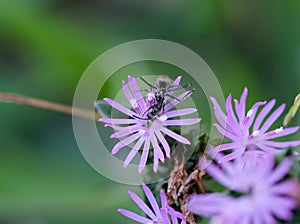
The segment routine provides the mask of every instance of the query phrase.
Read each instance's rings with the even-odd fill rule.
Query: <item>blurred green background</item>
[[[249,88],[249,106],[256,100],[276,98],[278,103],[286,102],[290,106],[300,89],[300,1],[294,0],[286,1],[280,0],[258,1],[193,0],[189,1],[179,0],[152,1],[134,0],[91,1],[75,0],[1,0],[0,8],[0,91],[14,92],[71,105],[76,85],[85,69],[98,55],[115,46],[128,41],[147,38],[155,38],[173,41],[186,46],[198,53],[209,65],[215,73],[226,95],[231,92],[237,98],[245,85]],[[70,116],[18,105],[0,103],[0,223],[24,224],[97,223],[133,223],[117,213],[116,209],[120,207],[136,209],[126,193],[128,188],[139,192],[138,188],[119,184],[106,179],[91,168],[81,155],[74,138]]]

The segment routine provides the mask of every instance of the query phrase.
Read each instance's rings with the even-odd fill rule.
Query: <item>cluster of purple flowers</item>
[[[234,109],[232,105],[232,95],[227,96],[225,113],[224,113],[215,98],[211,97],[215,115],[218,123],[214,125],[220,133],[226,137],[229,141],[214,147],[209,146],[215,153],[215,157],[211,163],[199,164],[199,167],[205,167],[208,174],[220,183],[230,190],[230,192],[214,193],[206,193],[191,195],[185,207],[188,211],[200,216],[210,217],[212,224],[234,223],[251,224],[277,223],[277,219],[286,221],[291,220],[294,209],[298,207],[295,194],[300,194],[300,186],[296,181],[286,178],[294,161],[290,156],[286,158],[275,167],[275,155],[284,153],[287,148],[299,146],[300,141],[274,141],[274,139],[292,134],[298,131],[299,127],[291,127],[287,128],[279,127],[273,130],[269,130],[283,112],[286,105],[281,105],[269,115],[275,104],[275,100],[260,102],[255,103],[246,113],[246,100],[248,92],[246,87],[239,100],[234,99]],[[195,113],[196,108],[189,108],[177,110],[170,110],[181,101],[174,99],[165,105],[164,113],[153,120],[141,119],[147,113],[147,109],[153,105],[154,92],[150,89],[144,99],[135,78],[128,75],[129,88],[123,80],[123,91],[133,110],[126,107],[110,99],[105,99],[106,102],[119,111],[129,116],[129,119],[101,118],[100,121],[117,131],[110,138],[123,138],[113,147],[112,154],[116,154],[121,148],[135,142],[130,152],[124,162],[124,168],[128,165],[141,148],[142,154],[138,170],[142,172],[146,164],[148,156],[152,146],[154,158],[154,169],[156,173],[159,161],[164,162],[165,157],[170,157],[171,150],[164,134],[184,144],[190,144],[189,140],[166,127],[171,126],[192,125],[200,122],[201,118],[179,119],[172,119],[175,117]],[[168,205],[165,193],[160,191],[161,208],[159,206],[149,188],[143,184],[143,189],[148,200],[151,205],[150,209],[134,192],[129,192],[130,197],[144,212],[148,218],[136,214],[127,210],[119,209],[120,213],[136,222],[148,224],[164,224],[178,223],[178,219],[185,223],[185,216]],[[177,96],[181,100],[190,93],[189,91]],[[172,85],[178,85],[181,79],[179,75]],[[235,197],[230,193],[236,192]]]

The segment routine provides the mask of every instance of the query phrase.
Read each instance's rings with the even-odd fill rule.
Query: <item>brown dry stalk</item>
[[[33,98],[17,94],[12,93],[0,92],[0,102],[11,103],[28,105],[34,107],[40,108],[53,111],[77,116],[85,118],[94,120],[98,120],[101,116],[93,111],[91,111],[83,109],[52,102],[35,98]]]

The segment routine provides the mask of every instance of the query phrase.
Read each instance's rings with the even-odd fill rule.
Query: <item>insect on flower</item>
[[[145,98],[143,97],[135,77],[128,76],[128,84],[123,79],[122,83],[122,87],[124,94],[131,106],[131,109],[111,99],[107,98],[102,99],[109,105],[123,114],[128,116],[128,118],[102,118],[98,121],[105,123],[105,127],[110,127],[116,131],[109,137],[114,138],[118,138],[120,141],[113,148],[110,152],[114,155],[119,152],[121,148],[128,146],[132,143],[134,144],[131,151],[127,156],[124,162],[124,168],[126,168],[140,150],[142,152],[138,170],[140,174],[146,165],[147,159],[150,154],[150,150],[153,149],[153,154],[154,158],[153,167],[154,172],[157,172],[158,165],[159,161],[164,162],[166,157],[170,158],[171,152],[171,148],[168,143],[165,136],[168,136],[183,144],[191,144],[189,140],[173,131],[168,126],[182,126],[198,124],[201,120],[201,118],[177,118],[185,115],[189,115],[198,112],[196,108],[173,109],[180,102],[192,93],[192,91],[187,91],[179,95],[176,100],[174,98],[164,105],[164,114],[155,115],[154,119],[143,118],[143,115],[150,113],[148,108],[155,105],[151,96],[154,96],[159,90],[164,91],[163,98],[167,100],[174,90],[181,87],[172,87],[174,86],[178,86],[182,77],[178,76],[170,86],[163,89],[159,88],[154,89],[155,91],[150,90]]]
[[[150,87],[150,90],[145,90],[148,91],[148,109],[143,113],[142,117],[135,117],[144,120],[151,120],[155,119],[159,115],[163,114],[165,110],[165,106],[168,99],[169,98],[175,99],[175,100],[179,101],[183,100],[172,95],[174,91],[186,88],[191,86],[191,84],[189,83],[171,85],[171,81],[169,77],[165,75],[160,75],[156,78],[156,82],[154,86],[143,78],[142,76],[140,79]],[[193,91],[190,91],[183,99],[191,95]],[[147,115],[147,118],[144,118],[145,115]]]

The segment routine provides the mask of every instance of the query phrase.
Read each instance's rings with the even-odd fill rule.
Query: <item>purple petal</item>
[[[259,130],[262,122],[266,116],[271,110],[275,104],[275,99],[272,100],[268,103],[266,105],[261,111],[257,117],[253,127],[253,131],[255,131]]]
[[[289,179],[283,182],[279,183],[278,183],[270,189],[271,193],[274,194],[285,196],[290,195],[292,191],[293,192],[297,192],[300,193],[299,185],[296,181],[292,179]]]
[[[274,183],[278,181],[286,175],[290,170],[293,163],[293,159],[288,157],[289,158],[284,159],[276,168],[271,174],[268,179],[268,181],[270,184]]]
[[[130,87],[134,96],[137,101],[138,105],[140,105],[143,111],[146,111],[147,109],[146,104],[137,83],[136,78],[129,76],[128,75],[128,79]]]
[[[239,134],[238,132],[236,136],[236,134],[231,132],[232,131],[227,130],[225,131],[220,125],[216,124],[213,125],[216,127],[220,134],[221,134],[230,139],[234,141],[240,141],[241,137],[240,139],[240,136],[237,135]]]
[[[151,220],[146,218],[132,212],[124,209],[118,209],[118,213],[119,212],[123,215],[137,222],[145,224],[143,223],[150,223],[153,221]]]
[[[143,127],[139,124],[130,126],[126,127],[123,127],[123,129],[117,132],[114,133],[109,137],[114,138],[120,138],[128,135],[143,129]]]
[[[266,133],[264,135],[264,139],[266,140],[280,137],[289,135],[294,133],[298,131],[299,129],[299,127],[297,126],[295,127],[284,128],[281,132],[274,134],[270,134],[275,131],[274,130]]]
[[[227,97],[226,101],[226,105],[227,119],[227,123],[231,125],[229,126],[235,127],[239,127],[237,120],[232,108],[232,98],[231,94]]]
[[[197,109],[195,108],[184,108],[186,109],[182,109],[170,111],[165,113],[165,117],[166,116],[169,118],[173,117],[186,115],[191,114],[197,112]]]
[[[132,142],[139,138],[141,135],[140,133],[136,133],[122,140],[114,146],[111,153],[112,153],[112,155],[116,154],[121,148],[128,145]]]
[[[162,207],[162,208],[166,208],[168,206],[167,199],[165,192],[162,190],[160,192],[160,196]]]
[[[229,196],[223,194],[217,193],[211,193],[209,194],[203,194],[195,195],[191,196],[186,206],[187,210],[195,214],[202,216],[202,215],[211,217],[220,214],[232,200]]]
[[[129,103],[133,98],[133,97],[128,88],[127,84],[123,79],[122,81],[122,87],[124,94],[128,101]]]
[[[292,219],[293,213],[292,215],[292,210],[296,208],[297,207],[296,203],[297,204],[295,200],[292,200],[288,198],[280,197],[276,197],[278,198],[273,198],[271,209],[272,213],[277,217],[283,220],[288,221]]]
[[[170,148],[168,143],[164,137],[159,130],[155,130],[155,133],[157,137],[162,145],[165,151],[167,157],[170,158]]]
[[[171,223],[168,216],[166,209],[162,209],[164,208],[160,209],[160,212],[163,220],[162,220],[164,224],[171,224]]]
[[[143,151],[139,165],[138,171],[140,174],[143,170],[146,164],[149,152],[150,144],[150,140],[151,139],[147,138],[144,145]]]
[[[187,97],[189,95],[193,92],[191,91],[187,91],[183,93],[177,97],[177,99],[174,99],[169,103],[165,106],[164,111],[166,112],[173,108],[174,107]],[[178,98],[180,100],[177,100]]]
[[[164,156],[162,151],[158,144],[156,137],[153,132],[153,134],[150,136],[150,140],[152,144],[154,152],[154,169],[153,167],[154,172],[157,172],[158,164],[158,163],[160,159],[163,163],[164,161]]]
[[[132,160],[135,156],[141,147],[145,140],[144,138],[139,138],[139,139],[130,152],[126,158],[123,164],[123,166],[125,169]]]
[[[233,186],[232,185],[232,181],[231,178],[230,178],[226,175],[225,171],[220,169],[219,167],[212,163],[211,163],[207,166],[206,170],[209,174],[211,176],[217,181],[223,185],[229,187]]]
[[[245,87],[240,99],[240,104],[239,102],[240,108],[240,112],[241,110],[240,114],[242,115],[244,115],[240,117],[242,117],[245,115],[246,99],[248,94],[248,90],[247,87]]]
[[[216,147],[216,149],[219,153],[220,152],[230,149],[231,150],[235,150],[233,149],[239,148],[241,147],[241,143],[231,142],[233,143],[228,143],[222,144]]]
[[[284,111],[285,105],[286,104],[282,104],[279,108],[276,109],[264,123],[261,129],[260,128],[261,133],[263,133],[268,130],[271,126],[278,118],[282,113]]]
[[[225,115],[221,109],[219,105],[214,97],[210,97],[211,100],[214,106],[214,113],[216,118],[220,124],[224,127],[226,127],[226,123],[227,119]]]
[[[124,106],[111,99],[107,98],[102,99],[105,101],[114,108],[127,115],[132,116],[137,116],[137,114],[132,111]]]
[[[138,121],[134,119],[118,119],[104,118],[100,118],[99,121],[102,122],[110,124],[134,124],[138,123]]]
[[[285,152],[285,150],[279,150],[272,147],[267,146],[261,143],[256,143],[257,146],[264,151],[268,153],[272,154],[276,153],[274,154],[281,154]]]
[[[168,129],[164,127],[160,127],[159,129],[166,134],[176,140],[184,144],[191,144],[187,139],[183,137]]]
[[[295,147],[299,146],[300,144],[300,140],[296,141],[281,142],[265,141],[262,142],[262,144],[273,147],[280,148]]]
[[[198,123],[203,119],[199,118],[192,118],[190,119],[185,119],[171,120],[167,120],[162,124],[165,126],[177,126],[192,125]]]
[[[265,105],[266,103],[266,101],[263,102],[259,102],[255,103],[249,111],[252,111],[252,115],[248,118],[248,121],[246,117],[247,122],[246,120],[246,123],[244,119],[244,124],[247,129],[249,129],[253,122],[256,114],[259,107]],[[249,133],[246,134],[249,135]]]
[[[177,77],[174,81],[170,86],[170,87],[174,86],[178,86],[181,80],[182,76],[177,76]],[[171,87],[171,90],[168,91],[168,94],[171,95],[174,93],[174,89],[173,91]],[[166,96],[165,99],[168,100],[169,98],[170,97]]]
[[[157,217],[160,213],[160,210],[157,202],[153,194],[149,188],[144,184],[142,186],[146,196],[152,207]]]
[[[152,211],[140,197],[133,192],[129,191],[128,192],[128,193],[131,198],[138,206],[143,211],[153,220],[155,220],[157,218],[155,214]]]
[[[244,147],[239,147],[241,148],[236,148],[233,152],[222,157],[218,162],[221,163],[229,161],[234,159],[237,158],[242,155],[244,151]]]

